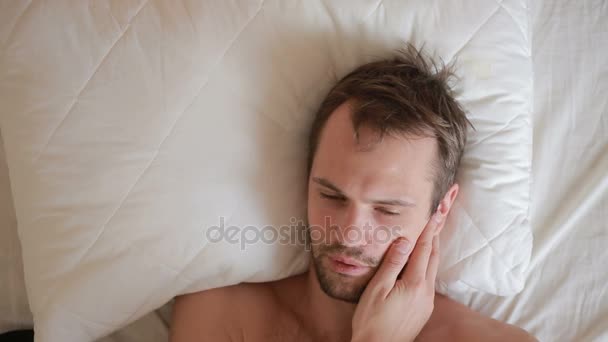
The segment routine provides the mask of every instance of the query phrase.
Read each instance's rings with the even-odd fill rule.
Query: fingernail
[[[397,251],[403,254],[404,254],[408,253],[409,249],[409,242],[404,238],[400,238],[396,245]]]

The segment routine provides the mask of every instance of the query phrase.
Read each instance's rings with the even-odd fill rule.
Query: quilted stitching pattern
[[[162,140],[156,150],[157,151],[147,164],[141,173],[136,179],[116,208],[110,216],[99,229],[99,233],[90,246],[86,249],[84,254],[76,264],[85,259],[89,252],[95,245],[104,231],[104,229],[111,221],[133,190],[139,183],[141,178],[146,172],[157,158],[158,154],[167,138],[171,135],[178,121],[182,118],[184,113],[189,109],[200,94],[202,90],[208,83],[208,79],[206,79],[199,88],[195,95],[183,111],[178,114],[177,118],[170,127],[167,133]],[[247,21],[243,27],[230,42],[227,49],[222,53],[222,57],[233,45],[233,44],[238,38],[240,34],[258,14],[262,7],[262,3],[254,15]],[[124,36],[124,30],[123,32],[120,37]],[[103,62],[103,59],[100,64],[100,66]],[[69,114],[69,111],[66,116],[66,118]],[[146,0],[146,3],[150,1]]]
[[[81,95],[85,90],[87,86],[91,80],[99,70],[116,45],[124,36],[131,26],[131,22],[136,19],[136,18],[144,7],[151,1],[149,0],[145,0],[136,12],[134,16],[129,20],[126,26],[114,41],[108,50],[108,52],[104,54],[100,61],[97,65],[93,70],[92,74],[87,78],[83,85],[81,89],[75,97],[69,108],[66,113],[53,130],[50,135],[37,157],[35,157],[34,164],[38,162],[40,156],[44,154],[47,147],[51,142],[57,131],[72,112]]]

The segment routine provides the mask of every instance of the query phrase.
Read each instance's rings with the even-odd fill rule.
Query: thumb
[[[399,238],[392,244],[386,253],[379,268],[368,286],[376,287],[377,286],[391,290],[394,286],[400,273],[403,269],[408,259],[411,248],[410,242],[404,238]]]

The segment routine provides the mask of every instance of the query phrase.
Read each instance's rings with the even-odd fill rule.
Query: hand
[[[363,293],[355,310],[352,322],[352,341],[367,341],[371,342],[382,341],[413,341],[419,333],[430,317],[434,307],[435,282],[439,261],[439,240],[437,230],[442,218],[437,212],[427,223],[413,250],[411,247],[412,243],[402,238],[397,239],[389,248],[385,255],[381,265]],[[410,256],[407,268],[403,269]]]

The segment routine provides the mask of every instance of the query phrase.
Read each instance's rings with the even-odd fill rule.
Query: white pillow
[[[223,217],[225,226],[289,226],[291,217],[305,217],[305,168],[307,135],[313,114],[330,87],[343,75],[360,64],[385,56],[408,40],[450,61],[458,56],[460,98],[477,130],[471,133],[459,178],[462,191],[444,236],[439,288],[443,291],[482,290],[503,296],[521,290],[532,244],[528,220],[531,144],[530,110],[531,90],[530,54],[525,1],[506,0],[499,4],[482,0],[454,1],[303,1],[229,2],[219,1],[157,1],[119,2],[53,2],[53,7],[37,0],[8,14],[2,33],[5,45],[0,66],[1,120],[22,244],[27,287],[38,341],[84,341],[99,338],[155,309],[176,295],[240,282],[273,280],[305,271],[308,260],[300,244],[252,243],[242,251],[239,244],[209,242],[205,233]]]

